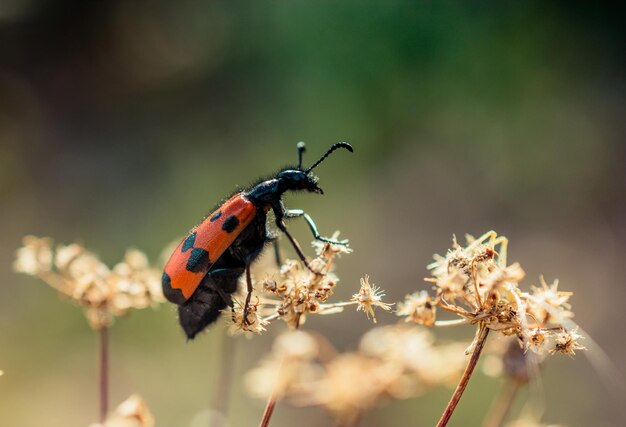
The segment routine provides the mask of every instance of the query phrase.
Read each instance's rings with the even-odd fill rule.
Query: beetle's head
[[[323,194],[323,190],[318,186],[318,178],[310,172],[330,155],[334,151],[339,148],[344,148],[349,151],[353,152],[352,146],[345,142],[334,143],[325,154],[309,168],[305,170],[302,169],[302,156],[305,149],[305,145],[302,141],[297,144],[299,161],[296,169],[287,169],[280,172],[276,177],[279,181],[279,185],[283,191],[292,190],[303,190],[319,194]]]

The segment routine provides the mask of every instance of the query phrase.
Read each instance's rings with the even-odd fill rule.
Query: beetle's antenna
[[[330,147],[330,148],[321,158],[305,171],[305,173],[308,173],[317,166],[324,160],[334,151],[339,148],[344,148],[349,151],[353,153],[353,149],[351,145],[346,142],[339,142],[334,144]]]
[[[298,165],[297,169],[300,170],[302,170],[302,164],[303,154],[306,150],[306,148],[305,143],[301,141],[302,142],[298,142],[297,146],[298,152]]]

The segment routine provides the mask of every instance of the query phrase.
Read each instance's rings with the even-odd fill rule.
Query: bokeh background
[[[626,265],[626,186],[624,28],[618,9],[540,2],[263,2],[43,1],[3,0],[0,4],[0,364],[0,424],[4,426],[85,426],[97,420],[97,342],[80,309],[60,300],[54,291],[35,279],[13,273],[11,264],[23,234],[47,235],[64,244],[81,240],[111,265],[121,259],[127,246],[141,248],[154,260],[168,243],[183,234],[227,193],[296,159],[295,142],[308,142],[307,162],[316,158],[332,143],[343,139],[354,144],[356,154],[338,153],[317,170],[327,195],[287,195],[287,206],[307,209],[325,235],[340,228],[356,252],[340,261],[337,299],[349,298],[365,273],[387,291],[387,301],[400,301],[405,294],[421,288],[433,253],[444,253],[453,233],[478,235],[492,228],[510,238],[509,258],[523,263],[529,286],[542,274],[572,291],[576,319],[617,366],[599,364],[613,378],[625,375],[626,345],[623,338]],[[111,401],[114,405],[136,391],[147,400],[160,426],[188,426],[210,406],[222,340],[223,325],[186,344],[170,304],[120,319],[111,331]],[[623,426],[615,389],[606,386],[594,365],[582,357],[553,359],[544,369],[545,421],[573,426]],[[277,323],[266,336],[237,340],[235,383],[231,396],[232,426],[257,425],[264,403],[247,397],[240,378],[270,346],[273,336],[285,327]],[[361,425],[434,425],[451,392],[442,389],[421,398],[390,403],[369,413]],[[340,349],[354,349],[361,334],[372,326],[360,312],[310,319],[306,326],[327,336]],[[453,419],[453,425],[478,425],[500,384],[479,374],[473,379]],[[292,409],[279,404],[273,425],[327,426],[329,419],[318,409]],[[311,239],[305,225],[295,220],[290,229],[304,243]],[[442,337],[471,339],[471,329],[441,332]],[[379,314],[380,324],[395,323],[394,315]]]

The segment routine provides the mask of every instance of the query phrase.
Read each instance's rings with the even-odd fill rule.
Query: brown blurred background
[[[4,0],[0,2],[0,364],[0,426],[85,426],[97,419],[96,339],[79,309],[59,300],[55,292],[37,280],[12,273],[13,254],[24,234],[47,235],[60,242],[82,241],[111,265],[121,259],[127,246],[139,247],[155,260],[165,245],[192,226],[227,193],[296,159],[295,142],[307,141],[306,163],[318,157],[333,141],[351,141],[356,154],[338,153],[317,170],[325,196],[288,195],[286,205],[308,210],[324,235],[340,228],[356,252],[340,260],[337,299],[349,298],[365,273],[386,290],[388,302],[425,287],[422,280],[433,253],[446,251],[453,233],[478,235],[492,228],[510,238],[509,260],[522,262],[530,286],[543,273],[548,281],[558,276],[562,289],[573,290],[575,318],[619,367],[604,366],[612,376],[625,375],[626,345],[623,338],[625,289],[626,185],[624,27],[618,10],[539,2],[510,3],[310,2],[298,1],[278,3],[49,0],[45,1]],[[111,333],[111,400],[114,405],[136,391],[147,400],[160,426],[186,426],[210,404],[221,340],[221,324],[192,343],[185,343],[172,306],[164,305],[157,310],[143,310],[117,322]],[[573,426],[618,426],[624,418],[594,367],[582,356],[552,360],[544,371],[545,421]],[[232,399],[232,426],[257,425],[264,403],[247,397],[240,379],[285,325],[275,324],[265,336],[240,340]],[[441,389],[423,398],[391,403],[368,414],[361,425],[433,425],[451,392]],[[353,349],[370,324],[361,313],[351,313],[310,319],[306,326],[325,334],[339,349]],[[477,374],[453,419],[453,425],[478,425],[498,389],[498,381]],[[295,415],[301,427],[327,425],[329,419],[318,409],[292,409],[279,405],[272,426],[291,426]],[[305,225],[295,220],[290,228],[302,242],[311,240]],[[470,328],[440,332],[442,337],[472,339]],[[381,325],[396,322],[395,316],[379,314]]]

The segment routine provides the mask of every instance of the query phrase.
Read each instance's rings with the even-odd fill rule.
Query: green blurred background
[[[492,228],[510,238],[509,260],[521,262],[528,275],[527,284],[559,277],[563,289],[572,290],[576,318],[615,363],[626,359],[623,335],[625,290],[626,186],[624,25],[618,9],[540,2],[265,2],[45,1],[1,0],[0,5],[0,365],[0,426],[85,426],[97,419],[96,339],[80,311],[36,279],[12,273],[11,264],[23,234],[47,235],[59,242],[82,241],[111,265],[121,259],[127,246],[139,247],[155,260],[165,245],[183,234],[228,192],[295,160],[295,142],[308,142],[307,163],[336,141],[351,141],[356,154],[338,153],[317,170],[326,196],[287,195],[287,206],[307,209],[324,235],[340,228],[356,252],[340,260],[337,300],[349,298],[365,273],[387,291],[387,301],[400,301],[405,294],[421,288],[433,253],[447,250],[452,233],[478,235]],[[160,426],[187,426],[210,405],[221,343],[222,324],[190,344],[184,341],[172,306],[165,305],[118,320],[111,333],[111,405],[138,391],[148,402]],[[547,421],[575,426],[618,426],[625,417],[593,366],[583,357],[554,359],[543,370]],[[232,426],[257,425],[264,403],[246,396],[240,377],[264,354],[283,324],[275,324],[265,336],[239,340],[232,402]],[[451,391],[441,390],[422,398],[392,403],[368,413],[361,425],[434,425]],[[370,324],[361,313],[312,318],[305,327],[322,332],[340,349],[353,349]],[[452,425],[478,425],[500,384],[479,374],[473,379]],[[330,423],[322,410],[279,407],[272,425],[320,426]],[[295,220],[290,229],[304,243],[311,239],[305,225]],[[440,332],[442,337],[471,339],[471,329]],[[624,366],[603,366],[613,377],[624,375]],[[395,316],[379,314],[379,324],[395,323]]]

